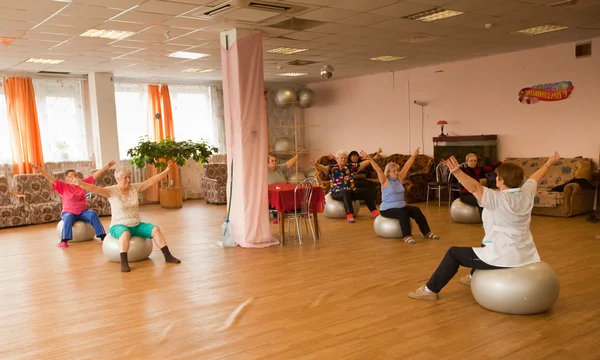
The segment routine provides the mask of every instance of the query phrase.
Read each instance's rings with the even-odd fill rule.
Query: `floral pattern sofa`
[[[25,199],[25,203],[28,214],[27,224],[36,224],[61,221],[62,202],[59,194],[52,189],[51,183],[40,174],[20,174],[13,177],[15,193],[23,195]]]
[[[202,164],[204,175],[202,179],[202,184],[204,191],[204,195],[206,203],[219,204],[227,204],[227,195],[226,191],[227,187],[227,163],[209,163],[209,164]]]
[[[25,203],[25,197],[21,195],[18,195],[11,191],[9,185],[7,177],[1,174],[0,179],[0,228],[27,225],[29,222],[29,214],[28,209]]]
[[[588,159],[579,157],[577,158],[562,158],[551,167],[546,175],[538,185],[534,206],[532,214],[550,216],[569,217],[593,211],[594,197],[595,193],[593,188],[585,188],[584,183],[591,180],[592,168],[592,162]],[[546,163],[548,157],[535,157],[533,158],[509,158],[504,162],[519,164],[524,170],[525,180]],[[560,189],[562,184],[565,189]]]
[[[407,203],[414,203],[426,201],[427,195],[427,183],[435,180],[433,158],[425,155],[420,155],[416,158],[403,183],[405,190],[405,199]],[[410,157],[410,155],[395,154],[384,157],[381,157],[375,160],[382,169],[382,171],[389,162],[395,162],[402,168],[406,162]],[[367,174],[367,180],[374,182],[377,190],[376,203],[381,203],[381,188],[376,171],[369,165],[366,170]],[[316,171],[316,176],[325,194],[329,192],[330,186],[330,180],[328,175],[321,171]],[[322,165],[335,164],[335,160],[328,159],[328,156],[323,156],[315,161]]]

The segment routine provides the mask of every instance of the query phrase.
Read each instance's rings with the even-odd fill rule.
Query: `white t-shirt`
[[[485,233],[483,241],[484,247],[473,248],[476,255],[483,261],[488,264],[501,267],[517,267],[541,261],[530,230],[531,214],[537,185],[536,181],[530,179],[520,188],[495,191],[484,187],[481,205],[485,208],[482,215]]]
[[[111,207],[111,211],[112,213],[110,226],[119,225],[124,225],[129,227],[138,225],[141,222],[139,214],[139,201],[138,196],[141,183],[135,183],[130,185],[127,197],[119,190],[119,185],[115,185],[107,187],[110,193],[110,197],[108,197]]]

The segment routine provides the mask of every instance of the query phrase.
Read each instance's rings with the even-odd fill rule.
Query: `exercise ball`
[[[294,156],[293,152],[295,147],[294,142],[292,139],[285,137],[280,138],[276,139],[273,145],[273,153],[280,159],[285,160],[289,160]]]
[[[291,174],[287,179],[288,184],[296,184],[302,182],[306,177],[303,172],[298,172],[297,175],[295,171],[290,171],[292,172]]]
[[[404,235],[402,233],[399,221],[394,218],[389,218],[379,215],[375,218],[374,225],[374,229],[377,235],[384,238],[404,238]],[[412,221],[410,224],[412,230]]]
[[[558,298],[560,290],[559,279],[551,266],[543,262],[540,262],[513,268],[488,270],[476,270],[471,281],[471,290],[476,301],[482,306],[492,311],[511,314],[534,314],[543,312],[551,308]]]
[[[75,221],[72,227],[72,239],[68,242],[77,242],[88,241],[94,239],[95,235],[95,231],[92,225],[83,221]],[[64,222],[62,219],[57,225],[56,231],[59,239],[62,239],[62,231],[64,226]]]
[[[293,89],[287,88],[282,88],[277,91],[275,95],[275,101],[278,106],[285,108],[291,106],[296,103],[297,99],[297,93]]]
[[[342,219],[346,219],[346,214],[343,202],[341,201],[335,200],[331,197],[331,193],[328,193],[325,197],[325,202],[326,202],[323,213],[325,217],[329,218]],[[358,215],[360,208],[360,204],[358,200],[355,200],[352,202],[353,206],[353,215],[356,216]]]
[[[463,203],[460,199],[455,199],[451,205],[450,209],[450,213],[452,220],[458,223],[476,224],[482,222],[481,219],[478,208],[474,206]]]
[[[316,178],[316,170],[315,168],[311,168],[305,171],[304,172],[306,177],[312,177]]]
[[[315,95],[314,91],[308,88],[302,88],[297,92],[298,96],[298,106],[301,108],[308,108],[314,105],[315,101],[316,93]]]
[[[134,262],[144,260],[148,258],[152,252],[153,247],[153,243],[152,239],[136,236],[131,237],[128,252],[128,262]],[[116,262],[120,262],[120,256],[119,241],[108,233],[103,242],[103,246],[102,246],[104,255],[111,261]]]

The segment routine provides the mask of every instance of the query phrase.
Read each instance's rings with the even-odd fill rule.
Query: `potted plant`
[[[141,169],[148,165],[154,165],[160,173],[165,170],[169,161],[171,161],[179,166],[185,165],[188,159],[192,159],[197,162],[204,163],[208,163],[208,160],[211,155],[218,152],[218,148],[210,145],[206,140],[195,142],[190,140],[182,141],[177,141],[172,138],[167,138],[157,142],[145,135],[135,147],[128,150],[127,154],[130,158],[130,163]],[[162,184],[165,189],[168,181]]]

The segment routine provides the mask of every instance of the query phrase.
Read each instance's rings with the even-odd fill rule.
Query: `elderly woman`
[[[382,202],[380,206],[380,212],[383,217],[393,218],[399,221],[402,233],[404,237],[404,242],[408,244],[415,244],[416,242],[412,236],[410,222],[410,217],[416,220],[421,232],[426,238],[433,239],[438,239],[440,238],[431,231],[427,221],[421,210],[417,207],[407,205],[404,198],[405,190],[402,183],[419,153],[420,148],[417,148],[412,155],[407,161],[401,170],[398,164],[391,162],[387,164],[383,172],[380,167],[368,154],[361,152],[361,156],[366,157],[371,163],[378,175],[382,191]]]
[[[299,155],[296,155],[285,163],[278,165],[276,156],[272,154],[268,154],[268,162],[267,166],[268,170],[268,184],[283,184],[287,183],[286,177],[288,169],[292,167],[298,159]]]
[[[438,294],[447,283],[454,277],[460,266],[480,270],[518,267],[541,261],[530,230],[531,216],[537,185],[546,174],[548,170],[559,158],[559,154],[554,152],[547,162],[522,185],[524,177],[523,169],[518,165],[510,163],[501,164],[496,170],[497,178],[497,186],[501,191],[495,191],[485,187],[462,171],[456,159],[452,156],[448,161],[448,165],[452,173],[464,187],[472,193],[484,208],[483,219],[485,234],[482,247],[451,247],[427,283],[415,291],[408,294],[409,298],[428,300],[439,300]]]
[[[156,246],[160,248],[165,257],[165,261],[171,263],[180,263],[181,261],[173,256],[169,250],[164,237],[159,227],[150,223],[142,222],[139,215],[139,203],[138,194],[146,190],[166,177],[171,170],[172,167],[170,163],[165,170],[141,183],[137,183],[131,184],[131,170],[127,167],[120,167],[115,170],[115,177],[117,181],[117,185],[106,187],[99,187],[76,180],[81,187],[86,190],[108,198],[111,205],[111,210],[112,214],[109,232],[111,236],[119,240],[121,267],[121,272],[129,272],[130,268],[128,263],[127,252],[129,248],[129,241],[132,236],[139,236],[145,238],[152,238]]]
[[[331,186],[330,191],[333,199],[343,201],[348,223],[355,223],[353,216],[354,211],[352,202],[355,200],[364,200],[371,213],[372,218],[378,217],[379,213],[376,207],[374,199],[374,193],[373,189],[357,188],[355,186],[353,175],[363,169],[369,164],[369,159],[359,163],[348,163],[348,153],[343,150],[339,150],[336,155],[337,164],[326,166],[312,162],[316,169],[326,173],[330,176]]]

